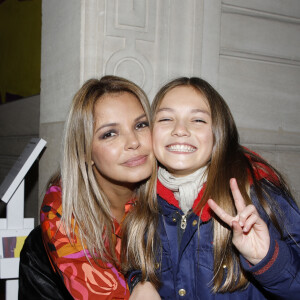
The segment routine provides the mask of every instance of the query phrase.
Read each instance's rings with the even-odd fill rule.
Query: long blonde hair
[[[92,166],[91,151],[94,128],[94,107],[97,102],[103,95],[127,92],[133,94],[140,102],[150,123],[150,106],[146,95],[139,87],[132,82],[122,78],[114,76],[105,76],[99,80],[95,79],[91,79],[84,83],[74,97],[68,117],[65,124],[61,170],[62,198],[62,220],[71,243],[74,235],[75,226],[78,226],[78,234],[81,241],[97,264],[100,258],[103,262],[109,262],[119,266],[120,263],[115,254],[115,245],[112,238],[113,234],[113,227],[110,203],[106,196],[97,182]],[[151,177],[137,186],[137,204],[140,201],[147,201],[148,197],[151,197],[152,187],[155,182],[155,178]]]
[[[239,143],[239,135],[233,118],[229,108],[224,100],[218,92],[209,84],[204,80],[195,77],[191,78],[182,77],[174,80],[163,86],[157,94],[152,104],[152,118],[154,117],[165,95],[171,90],[176,87],[183,86],[189,86],[193,88],[206,98],[211,111],[212,123],[212,127],[214,142],[211,158],[207,165],[208,175],[205,191],[197,211],[201,210],[209,198],[214,199],[225,211],[231,215],[236,215],[236,210],[229,185],[230,178],[236,178],[241,192],[247,205],[252,202],[249,192],[250,183],[252,185],[257,196],[259,205],[268,217],[282,234],[279,215],[276,204],[268,195],[268,189],[264,182],[270,185],[291,197],[288,187],[280,173],[259,156],[243,147]],[[241,268],[239,256],[232,243],[232,233],[230,229],[222,224],[219,219],[213,218],[214,238],[213,242],[214,248],[214,273],[213,292],[232,292],[247,286],[248,280]],[[264,180],[259,180],[259,174],[260,170],[268,174]],[[226,270],[221,266],[226,265]]]

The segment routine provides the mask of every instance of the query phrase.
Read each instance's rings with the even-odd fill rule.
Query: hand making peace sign
[[[237,211],[237,216],[232,216],[228,214],[211,199],[207,200],[210,207],[218,217],[232,228],[233,232],[233,237],[232,242],[237,249],[250,263],[254,265],[260,262],[266,255],[269,249],[270,243],[270,238],[268,228],[265,222],[262,220],[253,204],[246,206],[237,184],[236,179],[232,178],[230,181],[230,186]]]

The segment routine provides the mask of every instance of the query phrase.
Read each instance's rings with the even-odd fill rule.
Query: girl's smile
[[[192,153],[196,151],[197,149],[197,148],[191,145],[187,144],[171,144],[166,146],[167,150],[171,152],[175,152],[179,154],[180,153]]]

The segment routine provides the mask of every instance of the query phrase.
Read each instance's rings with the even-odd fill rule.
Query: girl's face
[[[151,135],[148,121],[142,106],[137,98],[130,93],[124,92],[122,93],[105,95],[96,102],[94,109],[94,134],[92,144],[92,160],[96,169],[96,176],[100,185],[103,183],[113,183],[117,185],[130,184],[139,182],[147,178],[151,175],[154,158],[152,151],[152,146]]]
[[[202,94],[191,87],[187,86],[180,86],[172,89],[166,94],[157,110],[154,120],[153,137],[153,145],[154,153],[158,161],[167,168],[170,173],[177,177],[189,175],[207,164],[211,157],[213,145],[212,119],[210,109],[206,99]]]

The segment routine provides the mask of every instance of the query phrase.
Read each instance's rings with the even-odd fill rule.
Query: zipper
[[[181,221],[180,226],[182,230],[185,230],[187,225],[187,215],[182,215],[181,217]]]

